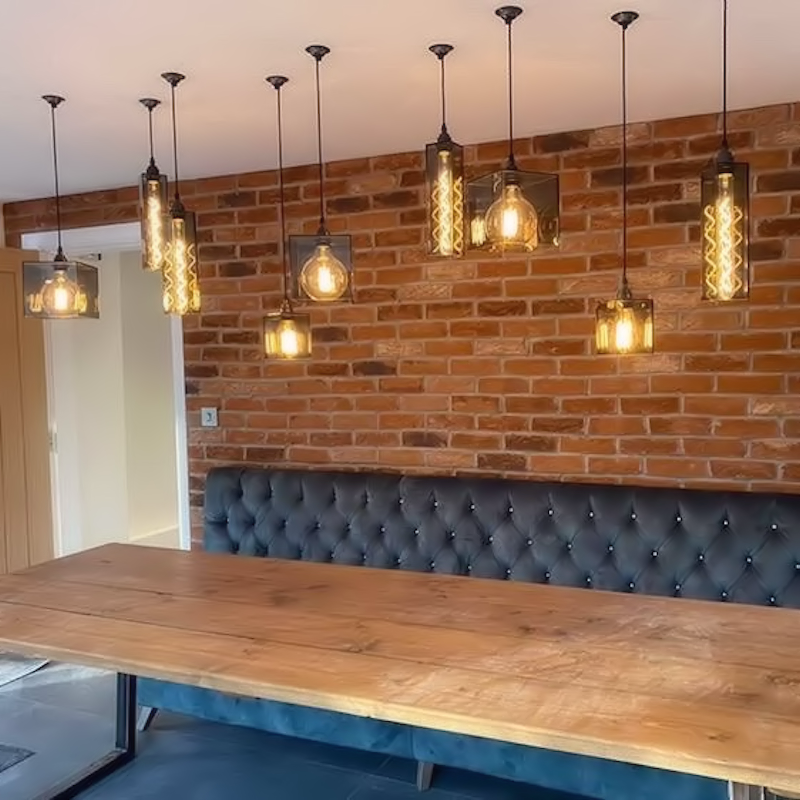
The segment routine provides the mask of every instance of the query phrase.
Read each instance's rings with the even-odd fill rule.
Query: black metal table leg
[[[82,770],[74,774],[55,786],[36,796],[35,800],[70,800],[133,760],[136,752],[136,676],[119,673],[116,680],[116,739],[114,749]]]

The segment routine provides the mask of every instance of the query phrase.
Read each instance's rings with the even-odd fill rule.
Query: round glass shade
[[[505,185],[501,194],[491,205],[487,211],[485,221],[485,235],[493,249],[502,250],[506,249],[532,251],[538,246],[538,216],[534,207],[525,197],[518,183],[509,183]]]
[[[65,270],[58,269],[42,288],[41,295],[41,309],[43,314],[49,317],[69,317],[76,316],[84,312],[86,308],[86,296],[75,281],[71,280]]]
[[[329,302],[339,300],[347,291],[349,280],[349,271],[343,262],[337,258],[329,244],[321,242],[316,247],[313,253],[302,266],[299,278],[301,289],[312,300],[318,302]]]
[[[286,360],[310,357],[312,348],[310,316],[306,314],[296,314],[287,309],[277,314],[268,316],[264,322],[264,347],[267,358]]]

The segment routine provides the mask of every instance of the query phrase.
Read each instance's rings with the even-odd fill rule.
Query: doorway
[[[62,320],[45,323],[45,338],[56,554],[65,555],[112,541],[188,549],[190,543],[182,326],[180,318],[165,316],[161,307],[160,275],[142,271],[139,244],[139,226],[132,223],[64,232],[64,249],[70,256],[95,265],[99,269],[101,314],[99,320]],[[49,253],[53,245],[53,234],[33,234],[23,237],[24,246]]]

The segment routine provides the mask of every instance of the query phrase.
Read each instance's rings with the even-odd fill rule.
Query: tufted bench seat
[[[209,551],[259,557],[298,559],[392,569],[402,569],[749,604],[800,607],[800,498],[783,495],[479,479],[277,470],[228,467],[211,470],[206,483],[204,544]],[[139,700],[145,705],[443,765],[456,766],[601,800],[725,800],[728,786],[718,781],[644,767],[502,743],[249,698],[233,697],[198,688],[142,679]]]

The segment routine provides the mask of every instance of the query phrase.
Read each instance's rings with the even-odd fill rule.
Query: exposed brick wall
[[[430,262],[425,255],[421,154],[410,153],[330,163],[326,168],[331,229],[355,235],[357,303],[313,310],[315,345],[310,363],[266,364],[260,348],[261,317],[275,305],[280,288],[275,172],[264,172],[194,181],[185,186],[186,204],[200,214],[203,314],[184,321],[189,398],[192,488],[198,494],[206,468],[217,463],[246,462],[300,466],[498,474],[532,478],[693,485],[798,491],[800,479],[800,103],[733,113],[731,144],[753,166],[753,288],[750,302],[717,307],[700,303],[698,173],[718,145],[719,120],[714,114],[631,126],[631,282],[635,292],[653,294],[656,304],[656,355],[616,359],[592,355],[593,312],[597,300],[614,294],[619,276],[621,176],[619,127],[544,136],[517,142],[521,167],[561,171],[563,242],[559,250],[539,251],[531,258],[472,257],[459,261]],[[66,198],[64,220],[71,227],[136,219],[136,190],[122,189]],[[316,224],[316,186],[313,166],[287,170],[290,229],[312,233]],[[14,245],[22,232],[53,227],[53,201],[32,201],[5,206],[7,240]],[[467,160],[472,174],[497,167],[505,145],[494,143],[468,147]],[[202,404],[221,408],[219,430],[199,429],[197,411]]]

